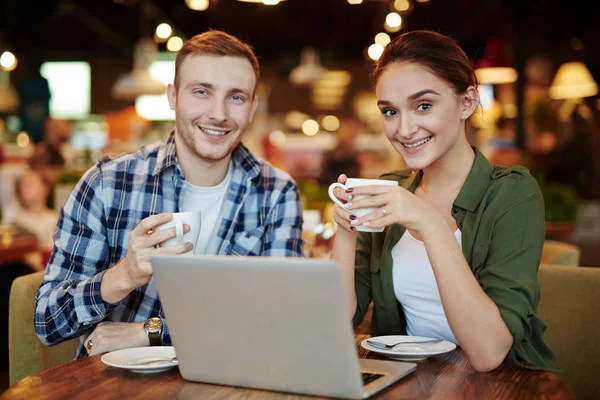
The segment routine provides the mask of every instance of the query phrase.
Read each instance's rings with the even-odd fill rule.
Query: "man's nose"
[[[213,120],[220,122],[225,121],[227,118],[227,111],[225,103],[223,100],[215,99],[213,102],[209,115],[209,117]]]

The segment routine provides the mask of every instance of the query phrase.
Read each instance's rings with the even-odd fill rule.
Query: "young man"
[[[36,296],[35,329],[42,343],[50,345],[81,335],[77,358],[137,346],[171,344],[168,330],[161,317],[162,310],[149,259],[155,254],[182,254],[194,247],[195,253],[302,257],[301,210],[297,188],[290,176],[255,158],[240,142],[244,130],[253,117],[258,101],[255,92],[259,77],[259,64],[251,48],[233,36],[217,31],[209,31],[188,40],[177,56],[175,82],[168,87],[169,104],[176,114],[175,127],[166,140],[144,147],[133,153],[102,160],[85,174],[63,207],[55,236],[55,246],[42,284]],[[156,227],[171,220],[173,212],[199,211],[203,214],[199,242],[155,248],[157,244],[175,236],[174,229],[154,231]]]

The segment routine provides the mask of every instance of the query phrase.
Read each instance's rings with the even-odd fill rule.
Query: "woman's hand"
[[[432,225],[436,217],[440,217],[439,212],[414,194],[402,187],[398,186],[375,185],[359,186],[347,189],[344,195],[347,202],[344,212],[353,213],[355,209],[366,208],[376,208],[376,210],[362,217],[351,219],[351,227],[367,226],[374,228],[382,228],[396,223],[417,232],[421,232],[424,228]],[[370,197],[355,200],[358,195],[366,195]]]
[[[351,233],[356,234],[356,230],[355,226],[351,225],[351,221],[355,220],[358,218],[350,212],[345,209],[337,204],[334,204],[334,221],[347,233]],[[352,198],[351,194],[347,193],[341,188],[336,187],[333,191],[335,197],[343,203],[347,203],[348,200]],[[338,178],[337,182],[345,185],[347,178],[346,174],[341,174]]]

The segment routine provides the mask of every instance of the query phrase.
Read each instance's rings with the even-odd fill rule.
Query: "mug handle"
[[[338,187],[343,189],[346,190],[347,188],[346,186],[338,182],[335,182],[330,185],[328,189],[328,194],[331,200],[335,203],[344,208],[345,204],[340,201],[333,193],[334,189]]]
[[[183,224],[182,220],[178,216],[174,216],[175,221],[176,235],[176,244],[180,244],[184,243],[184,237]]]

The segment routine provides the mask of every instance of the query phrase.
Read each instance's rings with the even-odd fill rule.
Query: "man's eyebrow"
[[[204,87],[210,89],[214,89],[214,85],[209,83],[194,81],[186,85],[187,88],[194,87],[200,87],[198,86]]]
[[[238,88],[231,88],[228,93],[230,94],[239,93],[243,94],[247,96],[251,96],[250,95],[249,91],[244,89]]]

